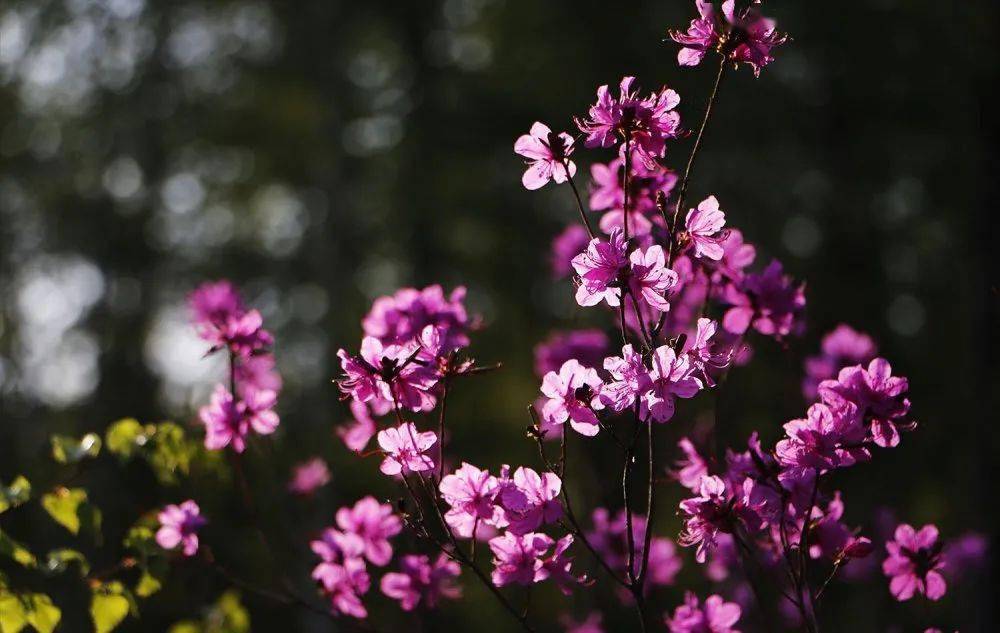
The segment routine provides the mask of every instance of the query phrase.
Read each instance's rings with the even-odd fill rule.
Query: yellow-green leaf
[[[100,437],[95,433],[88,433],[78,440],[70,436],[58,435],[53,435],[51,439],[53,459],[60,463],[76,463],[86,458],[96,457],[100,451],[102,442]]]
[[[79,571],[81,576],[86,576],[90,571],[90,564],[86,557],[79,551],[71,549],[57,549],[49,552],[45,565],[46,572],[55,573],[61,573],[67,570],[73,562],[77,563]]]
[[[52,633],[61,620],[61,610],[52,603],[51,598],[44,594],[31,594],[28,598],[30,606],[27,611],[27,621],[32,626],[40,633]]]
[[[145,445],[148,439],[148,434],[142,425],[135,418],[126,418],[112,423],[108,428],[105,434],[105,439],[108,450],[112,453],[124,458],[130,458],[137,449]]]
[[[132,609],[132,603],[126,595],[124,587],[120,582],[114,581],[97,586],[93,590],[90,612],[95,626],[95,633],[109,633],[119,626],[129,614]]]
[[[142,573],[142,575],[136,585],[135,590],[136,595],[143,598],[148,597],[159,591],[162,586],[162,582],[147,571]]]
[[[10,537],[0,529],[0,553],[12,559],[16,562],[25,567],[31,568],[36,567],[37,563],[36,557],[23,545]]]
[[[27,624],[27,611],[25,603],[20,596],[2,592],[0,592],[0,632],[5,633],[19,633]]]
[[[23,476],[17,476],[9,486],[0,486],[0,514],[11,508],[16,507],[24,503],[30,498],[31,492],[31,483]]]
[[[59,487],[52,493],[47,494],[42,497],[42,506],[52,517],[55,521],[62,525],[73,534],[77,534],[80,530],[81,520],[79,512],[82,506],[87,500],[87,492],[82,489],[68,489],[64,487]]]

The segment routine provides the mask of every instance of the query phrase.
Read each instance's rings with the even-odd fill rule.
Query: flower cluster
[[[737,10],[735,0],[725,0],[721,6],[721,13],[710,0],[695,0],[699,17],[692,20],[687,32],[670,31],[670,37],[682,46],[677,56],[680,66],[698,66],[709,51],[715,51],[734,64],[745,63],[751,66],[755,76],[759,76],[760,70],[774,60],[770,50],[786,42],[787,37],[776,30],[774,21],[762,16],[753,3],[742,11]]]
[[[178,505],[168,505],[159,512],[157,518],[160,526],[156,533],[155,538],[158,545],[164,549],[171,550],[180,547],[184,556],[189,557],[196,555],[200,545],[198,532],[207,522],[201,514],[200,508],[194,500],[187,500]]]
[[[239,454],[245,450],[251,431],[260,435],[269,435],[276,432],[280,419],[273,409],[282,386],[281,376],[274,370],[275,362],[268,349],[273,342],[273,336],[264,329],[261,314],[256,310],[246,310],[238,293],[229,281],[222,280],[201,285],[188,296],[188,303],[194,325],[200,337],[212,345],[208,355],[224,349],[228,351],[229,385],[218,384],[213,392],[209,403],[200,409],[199,417],[205,428],[205,447],[213,451],[230,447]]]

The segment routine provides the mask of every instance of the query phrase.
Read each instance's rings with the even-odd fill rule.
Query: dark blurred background
[[[270,453],[253,456],[252,481],[283,484],[291,464],[318,453],[331,463],[334,482],[312,501],[264,501],[266,522],[294,524],[279,555],[308,588],[308,534],[332,522],[333,509],[368,492],[392,495],[373,461],[354,458],[331,432],[349,416],[333,385],[337,347],[357,348],[362,317],[374,297],[404,285],[468,285],[470,306],[486,320],[472,347],[482,361],[502,360],[505,368],[455,391],[451,413],[456,455],[484,466],[536,462],[533,446],[523,438],[524,407],[537,394],[531,348],[552,329],[605,323],[575,307],[568,284],[552,282],[547,266],[548,242],[576,213],[565,187],[525,192],[512,142],[537,119],[563,130],[593,99],[595,87],[632,73],[649,89],[665,83],[681,92],[681,114],[691,126],[702,113],[713,70],[677,68],[674,45],[661,43],[667,28],[686,26],[694,3],[495,0],[323,2],[84,0],[5,0],[0,6],[0,384],[0,478],[47,478],[48,434],[98,431],[123,416],[190,423],[220,372],[186,322],[183,295],[202,280],[231,277],[266,317],[286,386],[278,406],[283,425]],[[784,349],[762,339],[752,365],[733,372],[719,407],[723,437],[735,446],[754,428],[772,442],[785,421],[805,410],[799,389],[803,357],[816,352],[820,336],[842,320],[873,335],[896,371],[909,377],[919,430],[869,464],[840,475],[850,522],[872,531],[879,508],[891,505],[900,521],[939,523],[945,537],[992,529],[996,519],[997,294],[995,252],[998,175],[996,101],[998,6],[994,1],[871,0],[845,3],[769,2],[765,8],[793,38],[757,81],[748,70],[728,74],[691,187],[692,199],[717,194],[730,222],[758,247],[758,263],[778,256],[791,274],[808,282],[809,333]],[[880,574],[870,585],[838,584],[826,604],[827,630],[991,630],[988,577],[971,579],[928,608],[892,602]],[[204,492],[195,481],[171,489],[108,462],[83,481],[104,511],[110,549],[139,513],[192,495],[211,515],[226,516],[226,482]],[[125,631],[158,631],[214,602],[225,583],[194,566],[181,566]],[[499,609],[476,587],[467,599],[428,621],[428,630],[510,631]],[[244,595],[256,630],[334,631],[329,621]],[[616,507],[615,466],[597,461],[589,497]],[[64,603],[64,631],[86,630],[86,605],[61,585],[50,590]],[[554,593],[537,607],[548,615],[615,602],[584,592],[570,601]],[[221,517],[212,525],[253,573],[256,542],[223,532]],[[609,632],[632,627],[632,614],[611,608],[605,619]],[[412,624],[375,598],[386,631]],[[684,585],[706,588],[687,550]],[[658,596],[658,611],[673,609],[683,594],[679,588]],[[678,520],[662,509],[657,532],[676,533]],[[689,140],[668,151],[667,164],[681,167]],[[29,518],[8,529],[24,540],[38,526]],[[697,414],[693,406],[674,421],[684,425]]]

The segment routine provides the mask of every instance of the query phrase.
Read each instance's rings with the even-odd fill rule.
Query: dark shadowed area
[[[525,408],[539,393],[531,349],[554,329],[609,325],[604,312],[578,308],[569,281],[553,281],[548,264],[550,241],[577,213],[565,185],[526,192],[512,142],[538,119],[562,131],[591,104],[596,87],[632,73],[647,90],[666,84],[680,92],[682,121],[689,127],[701,118],[715,64],[680,69],[666,29],[684,27],[694,14],[693,3],[670,0],[613,3],[563,0],[309,1],[4,0],[0,12],[0,481],[5,487],[23,473],[39,493],[61,481],[84,487],[103,515],[101,545],[93,535],[72,536],[35,505],[0,515],[0,529],[38,555],[63,546],[82,550],[97,571],[117,564],[128,528],[145,512],[194,496],[211,521],[203,536],[219,559],[257,584],[274,583],[276,561],[301,594],[312,596],[310,537],[332,522],[335,509],[370,492],[385,499],[399,493],[378,471],[378,457],[357,458],[333,432],[351,415],[331,381],[339,372],[337,348],[358,349],[361,319],[375,298],[403,286],[467,286],[470,310],[483,316],[471,350],[482,363],[503,361],[503,369],[462,383],[449,398],[452,455],[490,468],[538,461]],[[833,4],[774,1],[765,8],[793,38],[757,80],[746,69],[726,76],[690,186],[689,201],[716,194],[730,223],[758,246],[758,263],[778,257],[790,274],[807,282],[808,332],[784,345],[758,338],[753,363],[733,370],[719,396],[682,404],[661,447],[665,465],[677,458],[672,443],[706,415],[715,415],[720,443],[742,447],[753,429],[772,444],[785,421],[802,415],[802,360],[817,352],[821,336],[842,321],[871,334],[896,373],[908,376],[917,431],[871,462],[838,475],[850,523],[873,535],[898,521],[938,524],[946,540],[995,530],[997,363],[996,215],[999,203],[996,100],[1000,7],[989,1],[875,0]],[[284,382],[278,435],[253,445],[244,458],[261,525],[273,540],[263,552],[224,460],[201,459],[176,483],[160,481],[145,463],[102,456],[80,469],[51,462],[49,435],[102,433],[114,420],[174,421],[199,438],[197,411],[225,372],[187,322],[185,295],[202,280],[231,278],[264,315]],[[882,574],[832,584],[821,612],[826,631],[996,631],[988,568],[968,572],[939,603],[894,602]],[[190,560],[172,567],[160,592],[142,600],[121,631],[165,631],[182,619],[203,623],[177,632],[246,630],[210,611],[231,582]],[[467,598],[435,613],[404,614],[373,587],[370,605],[377,631],[514,631],[483,587],[467,583]],[[87,584],[73,573],[42,574],[14,562],[3,545],[0,569],[12,586],[45,592],[63,609],[62,631],[90,631]],[[633,630],[635,616],[613,596],[581,589],[571,599],[546,586],[531,598],[541,621],[603,608],[607,631]],[[579,440],[574,489],[587,506],[621,507],[618,467]],[[241,592],[254,631],[351,631],[321,616]],[[333,481],[308,500],[284,494],[291,466],[315,455],[328,460]],[[687,549],[678,585],[657,591],[651,602],[661,614],[681,603],[685,587],[704,593],[712,586]],[[677,535],[679,489],[665,485],[655,524],[657,535]],[[692,144],[690,138],[671,145],[664,163],[680,170]],[[580,155],[580,183],[587,184],[590,153]]]

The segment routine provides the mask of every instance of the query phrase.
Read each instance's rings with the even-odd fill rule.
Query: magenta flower
[[[591,239],[585,227],[577,222],[568,226],[553,239],[550,250],[550,266],[554,279],[566,278],[573,274],[572,260],[586,248]]]
[[[562,518],[562,507],[558,500],[562,483],[558,476],[550,472],[538,473],[532,469],[520,466],[514,473],[513,478],[501,486],[498,501],[504,512],[504,517],[509,524],[508,529],[512,534],[521,535],[534,531],[544,524],[552,523]]]
[[[738,604],[724,601],[720,595],[710,595],[701,606],[697,597],[691,592],[687,592],[685,596],[685,603],[675,609],[673,617],[667,617],[665,621],[670,633],[740,633],[734,626],[738,623],[741,616],[741,609]]]
[[[675,464],[675,469],[671,472],[681,485],[695,493],[699,492],[702,477],[708,474],[708,463],[699,453],[689,438],[683,437],[678,442],[678,446],[684,454],[684,458],[679,460]]]
[[[722,258],[715,267],[718,272],[716,276],[733,281],[743,280],[744,270],[753,263],[756,257],[756,249],[752,244],[745,242],[741,230],[732,228],[723,232],[719,239],[723,252]]]
[[[542,558],[553,544],[553,540],[544,534],[532,533],[517,535],[507,532],[489,541],[489,546],[493,554],[494,569],[492,573],[493,584],[499,587],[512,584],[530,585],[546,579],[549,573],[544,566]]]
[[[363,557],[364,543],[357,535],[343,533],[328,527],[323,533],[321,539],[311,542],[311,548],[322,560],[313,570],[312,577],[317,581],[330,601],[333,612],[361,619],[367,618],[367,611],[360,597],[370,590],[370,580]]]
[[[578,622],[574,620],[567,614],[562,615],[559,621],[563,624],[565,633],[606,633],[603,624],[603,616],[599,611],[595,611],[588,614],[584,620]]]
[[[502,527],[505,523],[502,509],[494,503],[500,487],[498,480],[487,471],[479,469],[471,464],[463,463],[461,467],[441,480],[439,487],[442,497],[452,507],[445,513],[445,519],[449,526],[462,538],[472,538],[480,524],[489,524]]]
[[[848,365],[867,364],[877,355],[877,348],[873,340],[869,335],[858,331],[845,324],[839,324],[836,328],[824,336],[821,343],[821,355],[807,357],[804,364],[806,376],[803,380],[803,395],[808,401],[817,398],[819,382],[836,377],[839,370]]]
[[[721,243],[723,239],[718,235],[725,223],[725,214],[719,209],[719,204],[715,196],[710,196],[698,204],[696,209],[689,210],[685,220],[686,232],[693,246],[695,257],[705,257],[712,260],[720,261],[725,253]]]
[[[419,432],[413,423],[407,422],[393,428],[389,428],[379,432],[377,436],[377,442],[386,455],[380,467],[381,472],[387,475],[395,475],[432,470],[435,466],[435,460],[427,452],[438,440],[437,436],[433,431]]]
[[[677,356],[672,347],[665,345],[655,349],[652,360],[652,369],[649,374],[652,382],[650,390],[645,393],[641,401],[641,414],[644,418],[648,415],[654,420],[661,423],[669,421],[673,416],[675,405],[675,397],[690,398],[703,388],[702,382],[693,375],[693,370],[688,356],[684,354]]]
[[[572,264],[580,280],[576,295],[577,304],[587,307],[606,301],[609,306],[618,307],[620,299],[622,274],[628,264],[627,251],[627,243],[621,231],[615,230],[607,241],[595,237],[589,244],[586,250],[573,258]]]
[[[674,172],[657,164],[649,168],[643,164],[642,157],[638,156],[632,162],[629,183],[629,220],[630,234],[639,237],[649,234],[655,226],[662,224],[656,205],[657,196],[661,194],[665,197],[670,195],[678,179]],[[616,229],[623,230],[625,194],[624,185],[624,159],[619,157],[606,164],[596,163],[591,166],[592,186],[589,199],[590,208],[595,211],[606,211],[598,224],[603,232],[610,234]]]
[[[234,355],[245,358],[263,350],[273,344],[273,337],[269,332],[263,329],[263,320],[258,310],[251,310],[237,318],[231,318],[219,332],[219,336],[216,344],[220,346],[227,345]]]
[[[188,303],[194,323],[200,337],[213,345],[210,353],[227,346],[233,354],[243,358],[247,358],[271,345],[274,339],[263,327],[262,317],[257,310],[246,311],[236,290],[229,281],[224,280],[216,282],[207,282],[192,291],[188,297]]]
[[[587,534],[588,541],[597,550],[612,569],[624,574],[627,567],[627,524],[625,512],[621,510],[612,517],[606,508],[596,508],[592,514],[593,527]],[[651,540],[648,561],[645,591],[656,585],[671,585],[683,564],[670,540],[654,536]],[[638,573],[644,547],[643,542],[646,520],[644,516],[632,514],[632,534],[636,554],[633,572]]]
[[[354,418],[345,426],[338,427],[336,432],[348,449],[357,453],[362,453],[376,433],[377,426],[366,403],[352,399],[349,406]]]
[[[534,349],[534,365],[536,374],[541,378],[546,374],[553,371],[558,372],[561,367],[567,360],[576,359],[583,365],[587,367],[598,367],[608,351],[609,345],[608,336],[600,329],[586,329],[551,333],[545,341],[536,345]]]
[[[446,297],[441,285],[431,285],[421,290],[406,288],[398,290],[391,296],[384,296],[375,300],[369,313],[363,318],[362,325],[365,335],[375,337],[384,345],[406,345],[416,339],[427,325],[433,325],[441,330],[444,339],[443,345],[448,351],[469,345],[468,332],[471,324],[464,305],[466,291],[465,287],[457,287]]]
[[[197,531],[208,522],[200,514],[200,508],[194,500],[187,500],[178,505],[168,505],[157,515],[160,526],[155,535],[157,544],[164,549],[171,550],[180,546],[184,556],[189,557],[197,553],[199,546],[199,538]]]
[[[837,407],[821,403],[813,404],[808,410],[806,419],[793,420],[783,425],[787,436],[776,444],[775,453],[780,463],[787,467],[830,469],[849,466],[870,458],[870,453],[862,446],[866,435],[866,428],[861,424],[856,405],[842,399]]]
[[[416,360],[421,348],[416,344],[383,346],[379,339],[367,335],[362,341],[360,356],[351,356],[344,349],[338,350],[344,377],[337,381],[341,391],[361,402],[371,402],[377,406],[379,400],[395,403],[400,407],[414,411],[428,411],[434,408],[437,399],[431,392],[438,379],[433,371]]]
[[[908,600],[918,593],[934,601],[938,600],[946,594],[947,584],[941,572],[945,565],[938,529],[933,525],[925,525],[918,531],[908,524],[901,524],[896,528],[894,539],[885,544],[889,555],[882,563],[883,572],[891,579],[889,587],[891,593],[899,602]]]
[[[594,411],[603,407],[597,395],[601,389],[602,383],[595,370],[581,365],[574,358],[565,362],[558,373],[550,372],[544,376],[541,388],[542,394],[548,398],[542,408],[542,417],[551,424],[562,424],[568,420],[573,429],[585,436],[595,436],[599,430],[599,421]]]
[[[237,358],[234,367],[234,376],[238,391],[243,398],[247,391],[269,391],[279,394],[283,385],[281,376],[275,369],[275,360],[272,354],[255,354],[248,357]]]
[[[585,574],[578,576],[572,572],[572,558],[566,555],[574,540],[573,535],[566,535],[555,543],[554,551],[542,561],[542,567],[549,579],[553,581],[564,595],[571,595],[577,585],[585,585],[590,581]]]
[[[682,500],[679,506],[685,518],[685,524],[678,541],[683,547],[696,546],[696,560],[700,563],[704,563],[708,552],[715,546],[717,537],[720,532],[732,532],[734,499],[723,480],[716,476],[706,476],[702,478],[697,496]]]
[[[528,134],[520,136],[515,142],[514,152],[528,159],[528,167],[522,178],[522,185],[529,190],[539,189],[551,180],[558,184],[565,182],[576,173],[576,165],[567,159],[573,152],[574,139],[566,131],[557,134],[541,122],[534,122]]]
[[[730,284],[724,291],[724,301],[732,305],[724,315],[722,323],[724,328],[732,334],[744,334],[751,325],[762,334],[780,339],[792,334],[798,334],[803,328],[802,316],[805,306],[804,285],[795,285],[791,277],[784,275],[781,263],[773,260],[762,273],[746,275],[740,288]]]
[[[660,245],[653,245],[643,251],[637,248],[628,256],[631,264],[629,279],[629,290],[637,300],[641,300],[653,308],[662,312],[667,312],[671,306],[663,295],[677,284],[678,276],[674,271],[666,267],[665,255]]]
[[[293,470],[293,474],[288,486],[289,491],[298,495],[310,495],[330,481],[330,472],[325,461],[321,457],[316,457],[296,465]]]
[[[246,442],[251,430],[262,435],[268,435],[275,431],[279,423],[279,417],[272,409],[276,402],[276,394],[272,391],[263,391],[247,390],[244,400],[235,400],[232,394],[222,385],[217,385],[213,393],[209,404],[200,409],[199,416],[206,428],[205,447],[211,450],[217,450],[230,446],[238,453],[242,453],[246,447]]]
[[[586,136],[585,145],[589,147],[612,147],[619,141],[628,141],[645,164],[652,167],[656,159],[664,154],[666,140],[677,136],[680,129],[680,116],[674,109],[681,100],[675,91],[664,88],[644,98],[638,97],[638,90],[633,89],[634,77],[626,76],[620,82],[618,99],[610,95],[607,84],[598,88],[596,103],[590,107],[587,119],[576,118],[576,124]]]
[[[859,365],[844,368],[840,371],[836,380],[823,381],[819,386],[820,397],[825,401],[847,400],[857,406],[860,415],[866,422],[870,422],[870,433],[874,442],[880,447],[894,447],[900,443],[900,430],[912,430],[917,424],[904,419],[910,410],[910,401],[904,396],[909,387],[906,377],[892,376],[890,363],[882,358],[876,358],[871,361],[866,369]]]
[[[402,530],[402,522],[394,513],[391,505],[379,503],[373,496],[367,496],[357,501],[353,507],[341,507],[336,514],[336,523],[344,533],[356,535],[361,539],[364,545],[364,555],[373,565],[384,566],[391,560],[393,550],[389,540]]]
[[[633,349],[632,344],[623,346],[621,356],[608,357],[604,361],[604,368],[611,376],[611,381],[604,384],[601,388],[599,396],[601,403],[617,412],[623,411],[633,406],[638,398],[648,391],[652,383],[648,370],[645,365],[641,354]]]
[[[772,62],[771,50],[785,42],[788,37],[777,32],[773,20],[762,17],[753,4],[740,13],[736,12],[735,0],[727,0],[722,3],[722,16],[717,12],[712,3],[704,0],[696,0],[699,17],[691,22],[686,32],[670,31],[670,37],[683,46],[678,53],[678,64],[684,66],[697,66],[709,50],[717,50],[734,63],[748,63],[752,68],[755,76],[759,76],[760,69]]]
[[[402,558],[399,572],[389,572],[382,577],[380,585],[382,591],[386,596],[398,600],[403,611],[412,611],[421,603],[428,608],[435,608],[442,598],[455,599],[461,597],[461,589],[452,581],[460,575],[460,565],[442,553],[432,565],[427,555],[407,555]]]

